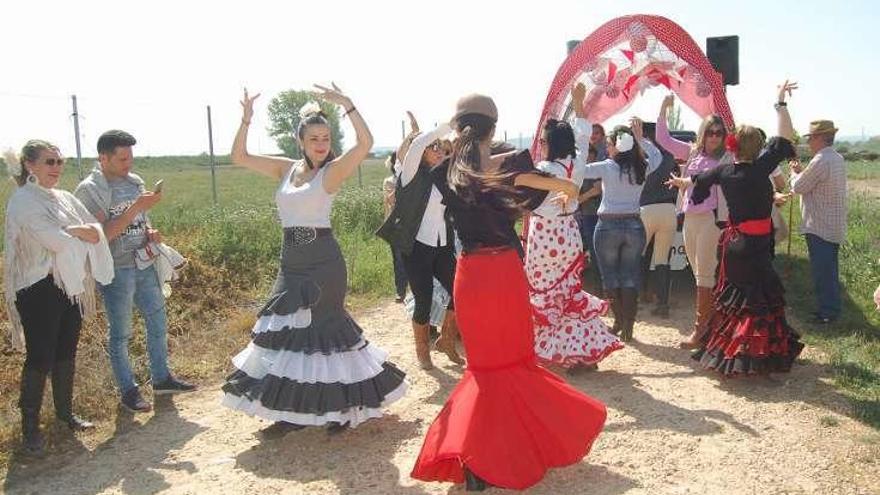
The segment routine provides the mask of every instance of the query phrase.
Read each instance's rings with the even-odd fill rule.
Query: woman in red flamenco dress
[[[489,486],[524,490],[541,480],[548,469],[579,462],[588,452],[605,424],[606,406],[580,392],[537,364],[529,291],[522,261],[522,248],[513,224],[524,209],[537,208],[550,190],[575,198],[578,192],[577,184],[536,172],[527,152],[490,156],[490,144],[497,119],[496,105],[488,96],[472,95],[459,99],[453,125],[460,135],[451,162],[437,167],[432,172],[463,245],[463,253],[458,263],[453,292],[461,335],[468,357],[468,367],[429,429],[411,476],[426,481],[466,482],[468,490],[481,490]]]

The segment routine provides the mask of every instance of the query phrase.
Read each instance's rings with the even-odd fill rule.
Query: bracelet
[[[357,110],[357,108],[356,106],[352,106],[351,109],[347,110],[343,115],[343,117],[347,116],[351,113]]]
[[[242,118],[241,123],[245,125],[250,125],[251,123],[251,121],[247,121],[243,119]]]
[[[774,104],[774,109],[779,110],[780,108],[787,107],[787,103],[783,101],[779,101]]]

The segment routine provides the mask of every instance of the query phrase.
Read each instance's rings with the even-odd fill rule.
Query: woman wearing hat
[[[784,292],[780,278],[773,268],[773,228],[770,216],[775,197],[768,177],[781,161],[796,156],[792,143],[793,129],[785,103],[785,94],[796,87],[787,82],[781,86],[777,108],[779,137],[772,138],[766,143],[757,127],[741,125],[728,137],[727,148],[735,154],[736,161],[690,177],[671,177],[667,184],[680,188],[693,187],[691,201],[698,204],[707,199],[713,186],[720,185],[729,207],[729,222],[721,237],[718,281],[713,298],[715,311],[707,324],[707,332],[694,356],[706,368],[715,370],[726,376],[764,374],[777,371],[788,371],[803,347],[798,335],[786,322]]]
[[[356,132],[356,146],[336,158],[331,149],[331,127],[317,103],[308,104],[300,113],[297,135],[304,159],[296,161],[283,158],[252,155],[247,152],[247,136],[253,113],[254,98],[244,93],[242,122],[233,143],[232,162],[280,181],[275,197],[283,229],[283,243],[279,273],[269,301],[260,312],[252,331],[252,342],[232,360],[236,368],[222,387],[225,406],[274,422],[262,431],[265,436],[271,437],[308,426],[325,426],[332,433],[382,415],[383,408],[403,396],[407,388],[403,372],[387,360],[388,354],[365,339],[362,330],[345,309],[347,278],[345,261],[331,230],[330,215],[332,203],[343,182],[355,171],[372,146],[372,137],[364,120],[350,99],[334,86],[330,89],[318,86],[321,98],[343,107]]]
[[[497,119],[496,105],[488,96],[472,95],[460,99],[452,123],[459,136],[451,161],[432,170],[463,245],[463,253],[458,262],[453,295],[463,342],[468,355],[468,367],[428,432],[411,476],[426,481],[466,482],[468,490],[480,490],[489,485],[522,490],[538,482],[549,468],[580,462],[605,424],[605,405],[577,391],[537,364],[528,285],[520,256],[521,244],[513,225],[524,210],[536,208],[552,190],[561,193],[564,200],[576,197],[579,189],[573,182],[537,173],[527,152],[490,156],[490,146]]]

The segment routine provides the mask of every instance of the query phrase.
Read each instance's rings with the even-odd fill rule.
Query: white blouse
[[[416,237],[417,241],[431,247],[446,246],[448,242],[445,215],[446,206],[442,202],[442,197],[438,189],[432,185],[428,202]],[[401,184],[405,187],[412,181],[416,174],[420,165],[422,157],[426,149],[430,144],[451,131],[449,124],[442,124],[431,131],[417,136],[411,144],[403,160],[401,170]]]

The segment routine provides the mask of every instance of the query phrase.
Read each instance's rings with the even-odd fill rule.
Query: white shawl
[[[17,350],[24,351],[24,332],[16,306],[16,288],[27,282],[26,275],[31,267],[39,263],[44,253],[50,253],[54,283],[72,300],[79,305],[84,318],[91,318],[96,312],[95,281],[105,284],[112,282],[114,272],[113,261],[106,238],[100,225],[79,200],[67,191],[43,188],[35,184],[28,183],[16,190],[10,198],[7,208],[4,271],[7,311],[10,321],[12,346]],[[100,235],[100,241],[96,244],[85,243],[65,232],[67,226],[88,224],[96,227]]]

